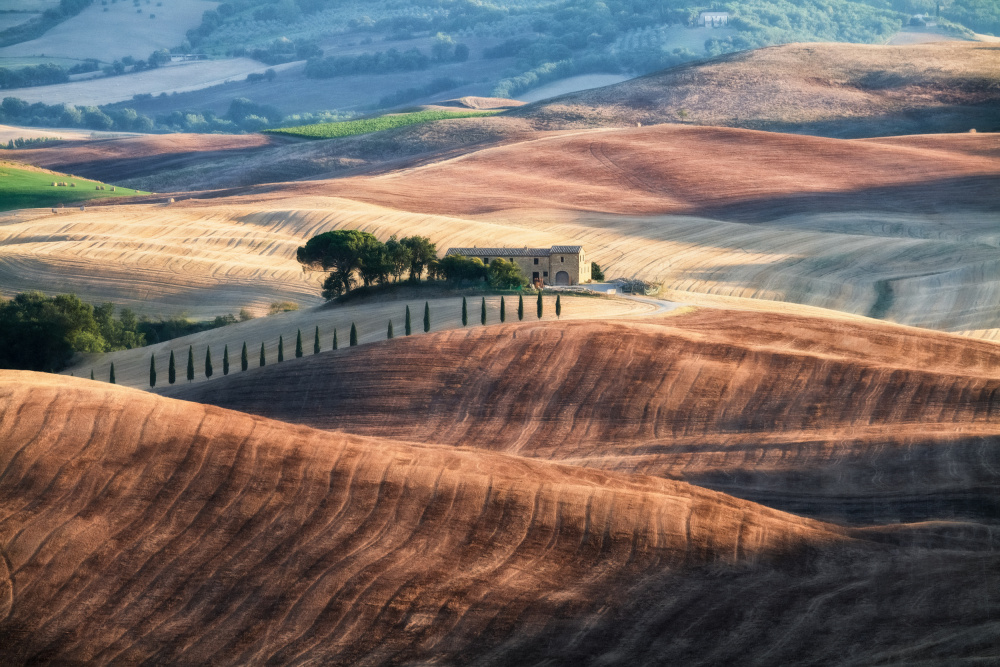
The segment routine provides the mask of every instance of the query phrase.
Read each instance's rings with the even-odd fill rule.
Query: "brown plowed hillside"
[[[135,664],[366,664],[416,662],[518,661],[517,656],[537,654],[548,642],[538,638],[561,628],[585,631],[620,603],[621,587],[660,582],[677,570],[696,571],[709,564],[731,574],[794,572],[808,564],[816,551],[849,547],[843,530],[677,482],[614,474],[489,453],[412,445],[323,432],[88,381],[6,371],[0,374],[0,559],[8,570],[0,581],[0,595],[13,590],[9,610],[0,596],[0,662],[7,664]]]
[[[524,209],[559,209],[636,215],[670,213],[758,221],[806,211],[943,212],[964,209],[996,211],[998,204],[994,194],[1000,187],[1000,135],[957,135],[935,142],[932,149],[919,139],[911,146],[905,138],[889,143],[849,141],[725,128],[693,128],[671,125],[653,127],[565,132],[512,145],[485,149],[458,158],[386,175],[287,185],[282,193],[333,194],[410,211],[454,215],[467,215]]]
[[[18,160],[31,164],[91,178],[119,183],[123,180],[146,176],[162,171],[175,170],[224,158],[246,161],[262,150],[287,143],[283,139],[262,134],[235,135],[189,134],[177,133],[81,141],[67,141],[51,147],[20,150],[17,155]]]
[[[170,395],[333,430],[496,450],[590,466],[682,479],[799,512],[854,522],[914,520],[955,517],[991,521],[1000,517],[995,488],[1000,476],[1000,348],[994,344],[876,323],[706,309],[687,314],[631,321],[525,324],[453,331],[323,355],[210,382],[165,390]]]
[[[891,46],[827,43],[783,45],[730,54],[702,62],[685,65],[610,86],[570,94],[532,104],[511,113],[526,119],[541,129],[558,129],[684,122],[700,125],[727,126],[849,138],[909,134],[967,132],[972,127],[980,131],[1000,131],[1000,44],[962,42],[942,42],[930,44]]]

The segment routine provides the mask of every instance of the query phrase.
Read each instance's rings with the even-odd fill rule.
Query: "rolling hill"
[[[969,128],[990,132],[1000,131],[1000,73],[996,68],[1000,44],[973,42],[940,42],[905,46],[885,46],[829,43],[784,45],[736,53],[677,67],[611,86],[569,94],[523,107],[510,113],[529,120],[539,129],[558,129],[676,123],[734,127],[847,138],[913,134],[968,132]]]
[[[526,323],[453,331],[372,345],[344,354],[319,356],[199,384],[163,389],[168,395],[336,431],[486,449],[592,467],[680,479],[792,511],[838,521],[873,523],[942,519],[994,523],[1000,514],[994,491],[1000,460],[996,445],[1000,432],[1000,349],[995,344],[874,322],[707,309],[633,320]]]
[[[728,567],[769,563],[792,557],[805,546],[846,541],[842,530],[676,482],[621,476],[479,452],[465,452],[326,433],[106,385],[26,373],[2,372],[0,376],[0,539],[8,598],[0,624],[3,662],[167,662],[229,664],[324,661],[379,663],[476,655],[537,634],[549,614],[582,624],[610,602],[617,583],[710,563]]]
[[[0,371],[0,598],[0,659],[6,663],[113,663],[117,662],[395,664],[431,661],[494,664],[573,659],[584,664],[641,662],[810,664],[820,661],[849,665],[886,661],[988,659],[995,647],[996,540],[989,525],[957,519],[844,529],[680,482],[487,452],[320,431],[86,380]],[[350,369],[367,356],[361,347],[340,362]],[[537,339],[541,327],[520,327],[521,338]],[[956,367],[973,368],[978,359],[955,359]]]

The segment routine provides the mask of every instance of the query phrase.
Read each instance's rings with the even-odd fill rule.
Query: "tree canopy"
[[[356,230],[335,230],[317,235],[297,250],[297,260],[307,269],[324,271],[329,273],[323,284],[323,297],[329,300],[351,291],[359,282],[365,286],[388,283],[391,277],[398,282],[408,270],[410,280],[419,280],[426,266],[436,258],[436,246],[425,237],[415,236],[398,239],[393,235],[384,245],[372,234]]]

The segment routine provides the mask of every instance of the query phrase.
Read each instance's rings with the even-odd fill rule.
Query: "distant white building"
[[[729,13],[724,11],[703,11],[699,13],[698,21],[698,25],[712,27],[722,27],[728,25],[729,17]]]

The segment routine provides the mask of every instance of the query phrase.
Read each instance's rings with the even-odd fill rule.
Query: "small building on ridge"
[[[455,255],[479,259],[488,265],[494,259],[501,258],[516,263],[532,284],[538,286],[547,284],[562,285],[576,285],[591,281],[591,264],[587,261],[582,246],[553,246],[549,248],[523,248],[492,247],[452,248],[447,251],[446,256]]]

